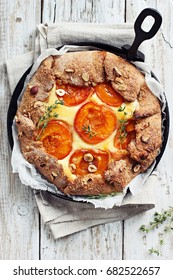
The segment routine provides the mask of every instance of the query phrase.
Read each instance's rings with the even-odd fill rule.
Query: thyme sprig
[[[126,128],[127,120],[123,119],[121,120],[119,120],[120,128],[120,134],[119,138],[121,143],[123,143],[124,140],[127,136]]]
[[[59,114],[53,111],[58,108],[58,105],[64,105],[64,104],[63,100],[56,100],[54,103],[48,106],[46,106],[45,110],[44,115],[40,116],[37,124],[37,129],[40,130],[37,136],[36,140],[40,140],[41,136],[42,135],[44,131],[47,126],[48,122],[53,118],[53,119],[57,119],[59,115],[57,115]]]
[[[89,135],[89,138],[91,138],[95,136],[96,134],[96,132],[92,131],[91,126],[89,125],[86,126],[85,124],[82,128],[82,129],[85,133]]]
[[[125,112],[126,106],[124,105],[123,107],[122,105],[118,108],[118,112],[123,112],[124,116],[124,118],[119,120],[119,124],[120,128],[119,127],[120,135],[119,133],[120,146],[122,150],[122,145],[124,142],[127,136],[126,127],[127,123],[127,119],[125,118],[127,114],[126,110]]]
[[[158,257],[160,255],[160,251],[159,250],[152,247],[148,250],[149,254],[156,254]]]
[[[160,224],[163,224],[163,222],[170,220],[171,224],[173,221],[173,207],[171,207],[167,210],[163,210],[161,213],[155,212],[154,215],[153,221],[150,222],[148,226],[144,225],[143,224],[140,228],[140,230],[143,232],[147,233],[154,229],[159,227]],[[168,231],[169,228],[173,229],[170,224],[166,226],[165,225],[164,231]]]
[[[173,207],[169,207],[169,209],[161,211],[161,213],[155,212],[154,215],[153,219],[148,225],[144,225],[144,224],[140,226],[139,230],[145,234],[149,234],[148,233],[158,229],[161,225],[165,224],[162,229],[162,231],[158,233],[159,238],[157,246],[163,246],[164,244],[164,235],[173,230]],[[151,254],[156,254],[158,257],[160,254],[160,250],[157,248],[152,247],[147,251]]]
[[[122,105],[118,108],[118,112],[123,112],[125,110],[126,106],[124,105],[123,107]]]

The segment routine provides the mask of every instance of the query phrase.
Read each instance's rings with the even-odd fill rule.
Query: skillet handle
[[[162,22],[162,17],[158,11],[154,9],[148,8],[146,8],[140,13],[135,22],[134,26],[135,34],[135,38],[133,43],[127,51],[127,59],[132,60],[136,58],[138,48],[143,41],[150,39],[156,34],[160,27]],[[147,32],[142,29],[142,27],[141,27],[143,22],[147,16],[152,16],[154,19],[155,20],[153,25],[149,31]]]

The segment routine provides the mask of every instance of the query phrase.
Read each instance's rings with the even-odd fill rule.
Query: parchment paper
[[[12,162],[13,171],[19,174],[20,179],[23,184],[28,185],[33,189],[46,190],[53,193],[59,193],[61,194],[53,184],[49,183],[44,179],[41,176],[36,170],[34,166],[26,161],[21,153],[19,145],[17,138],[17,134],[16,129],[14,123],[13,128],[14,147],[12,153],[12,157],[11,164]],[[139,175],[130,182],[123,191],[122,193],[118,193],[114,196],[108,196],[103,198],[95,199],[79,197],[71,197],[75,200],[82,201],[86,201],[92,203],[96,208],[101,207],[106,209],[111,208],[116,205],[116,206],[120,206],[124,199],[128,189],[129,189],[132,194],[135,195],[139,193],[143,187],[145,182],[153,170],[155,163],[153,163],[151,167],[147,169],[147,171]],[[166,102],[162,87],[158,81],[152,77],[150,67],[145,63],[139,62],[135,62],[136,67],[143,73],[145,74],[146,83],[154,94],[161,100],[162,110],[164,110]],[[24,88],[20,97],[19,96],[19,101],[25,89],[26,85],[41,63],[44,59],[50,55],[61,55],[69,51],[78,51],[88,49],[88,47],[75,46],[69,45],[65,45],[58,51],[52,48],[44,50],[41,54],[36,60],[26,80]],[[162,131],[164,131],[164,127],[162,127]]]

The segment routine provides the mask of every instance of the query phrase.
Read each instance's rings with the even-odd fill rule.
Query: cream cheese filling
[[[118,120],[121,120],[125,118],[126,120],[130,119],[133,115],[134,111],[139,108],[139,104],[137,100],[133,102],[124,102],[121,106],[126,108],[123,112],[118,111],[118,107],[109,106],[104,103],[97,95],[95,92],[91,97],[87,98],[83,103],[76,106],[70,107],[64,105],[60,105],[55,109],[54,110],[58,115],[58,119],[66,121],[67,123],[71,125],[73,138],[72,150],[68,156],[63,159],[58,161],[63,167],[65,175],[71,180],[75,179],[76,175],[72,174],[69,168],[69,160],[74,151],[78,149],[96,149],[107,150],[112,152],[116,152],[117,150],[114,146],[114,138],[116,134],[117,130],[114,131],[108,138],[101,142],[97,144],[89,144],[83,141],[79,135],[76,132],[74,128],[74,120],[77,112],[82,105],[87,102],[92,101],[96,102],[98,104],[106,106],[112,110],[115,114]],[[62,98],[57,96],[56,91],[56,86],[54,86],[50,92],[48,104],[48,106],[54,103],[55,103],[56,100]],[[126,112],[126,115],[124,115],[124,111]]]

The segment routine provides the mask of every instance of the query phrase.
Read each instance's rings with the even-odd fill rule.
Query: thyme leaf
[[[157,248],[152,247],[147,251],[151,254],[155,254],[158,256],[160,255],[160,251],[161,250],[157,249],[164,245],[164,236],[168,233],[173,230],[173,207],[169,207],[168,209],[164,210],[161,211],[161,213],[155,212],[154,215],[153,220],[147,225],[141,225],[139,229],[143,234],[147,234],[153,231],[155,231],[161,228],[161,230],[158,234],[159,239],[157,243]]]
[[[160,254],[159,250],[155,249],[153,247],[148,250],[149,254],[156,254],[158,257]]]
[[[120,134],[119,137],[120,143],[120,147],[122,150],[122,145],[124,142],[127,136],[126,127],[127,123],[127,119],[125,118],[127,114],[126,110],[125,112],[126,106],[124,105],[125,106],[121,105],[118,109],[118,112],[123,112],[124,118],[119,120],[119,128],[120,126],[119,130]]]
[[[150,222],[148,226],[144,225],[141,226],[140,229],[142,231],[146,233],[147,233],[157,228],[166,221],[170,220],[171,223],[168,225],[164,227],[164,230],[165,232],[169,230],[170,228],[171,230],[171,224],[173,222],[172,218],[173,220],[173,207],[171,207],[167,210],[163,210],[161,213],[155,212],[154,215],[153,220]]]
[[[89,138],[91,138],[95,136],[96,134],[96,132],[92,131],[91,127],[90,125],[86,126],[85,124],[82,128],[82,129],[85,133],[89,135]]]
[[[118,108],[118,112],[123,112],[125,110],[126,106],[124,104],[124,108],[122,105]]]
[[[57,119],[59,115],[55,112],[52,112],[59,107],[57,106],[60,105],[64,105],[63,99],[62,101],[61,99],[59,100],[59,99],[57,100],[52,104],[46,107],[45,110],[44,115],[40,116],[37,124],[37,129],[40,130],[36,138],[36,140],[40,140],[41,136],[42,135],[44,131],[47,126],[48,123],[51,118],[56,119]]]

